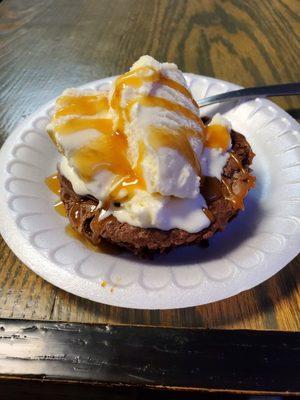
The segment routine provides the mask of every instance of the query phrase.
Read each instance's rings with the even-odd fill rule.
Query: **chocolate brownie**
[[[224,230],[228,222],[237,215],[243,207],[243,201],[247,194],[249,189],[254,186],[255,179],[251,174],[250,166],[254,155],[245,137],[239,133],[231,131],[232,145],[231,154],[223,170],[221,182],[214,178],[202,178],[201,192],[204,196],[208,204],[207,215],[211,221],[210,226],[197,233],[190,233],[180,229],[173,229],[166,231],[150,228],[146,229],[119,222],[115,217],[111,215],[105,219],[99,221],[99,215],[102,209],[97,209],[98,202],[93,196],[80,196],[75,193],[70,182],[63,176],[59,174],[61,188],[60,195],[66,209],[72,228],[76,230],[93,244],[98,245],[102,242],[108,242],[124,248],[142,257],[149,256],[157,252],[162,253],[183,245],[191,245],[204,243],[218,231]]]

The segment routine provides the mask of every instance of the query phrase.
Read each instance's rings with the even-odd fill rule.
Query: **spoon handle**
[[[300,82],[296,83],[292,83],[272,85],[242,89],[228,92],[208,97],[196,101],[200,107],[216,103],[220,103],[228,101],[243,99],[249,100],[258,97],[280,96],[295,95],[300,94]]]

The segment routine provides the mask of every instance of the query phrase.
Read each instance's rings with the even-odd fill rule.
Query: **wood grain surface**
[[[220,78],[245,86],[300,81],[299,60],[299,22],[300,2],[296,0],[197,0],[137,0],[33,0],[5,0],[0,5],[0,91],[1,95],[0,114],[0,145],[20,121],[40,106],[60,93],[63,89],[124,71],[142,54],[150,54],[158,59],[176,62],[182,70]],[[20,262],[0,238],[0,318],[48,319],[81,322],[106,322],[189,327],[193,326],[262,329],[300,330],[299,257],[278,274],[256,288],[226,300],[209,305],[180,310],[156,311],[129,310],[97,304],[74,296],[56,288],[41,279]],[[294,117],[299,118],[300,108],[299,97],[275,100]]]

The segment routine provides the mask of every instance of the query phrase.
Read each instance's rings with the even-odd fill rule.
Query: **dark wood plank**
[[[226,1],[212,0],[72,0],[25,0],[4,0],[0,5],[0,91],[1,95],[0,118],[0,145],[22,118],[33,112],[41,105],[59,94],[63,89],[124,71],[141,55],[147,53],[161,60],[175,61],[183,70],[216,77],[247,86],[300,80],[298,56],[300,49],[298,37],[300,4],[297,0],[250,1],[230,0]],[[224,301],[209,305],[182,310],[156,311],[127,310],[93,303],[73,296],[53,287],[31,272],[17,259],[0,238],[0,316],[10,318],[52,319],[83,322],[128,323],[169,326],[197,326],[265,329],[300,330],[299,257],[279,274],[257,288]],[[280,105],[297,117],[300,109],[299,97],[277,100]]]
[[[17,320],[0,320],[0,379],[7,382],[7,378],[22,379],[31,379],[68,382],[93,382],[101,386],[118,385],[123,388],[146,387],[162,390],[180,390],[242,393],[281,394],[300,394],[299,370],[300,366],[300,333],[222,330],[153,328],[145,327],[77,324],[73,323],[44,322]]]

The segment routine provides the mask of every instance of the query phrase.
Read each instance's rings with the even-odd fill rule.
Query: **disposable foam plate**
[[[65,234],[66,219],[57,214],[53,208],[56,198],[44,184],[44,179],[55,171],[60,156],[46,134],[45,128],[53,111],[54,101],[42,107],[27,119],[11,133],[0,153],[0,196],[1,200],[0,215],[0,230],[4,239],[14,252],[29,268],[49,282],[69,292],[94,301],[116,306],[147,309],[166,309],[199,305],[223,299],[253,287],[275,274],[297,255],[300,245],[300,129],[296,121],[269,100],[257,99],[252,101],[232,105],[207,107],[201,110],[205,114],[212,114],[220,109],[231,122],[234,129],[244,134],[256,155],[252,166],[258,182],[247,198],[245,211],[229,224],[225,232],[217,234],[211,241],[208,250],[197,247],[183,248],[148,261],[140,260],[129,254],[112,255],[93,252],[79,242]],[[189,85],[196,98],[215,94],[240,88],[234,84],[198,75],[185,74]],[[109,85],[113,78],[107,78],[82,86],[86,88],[103,88]]]

